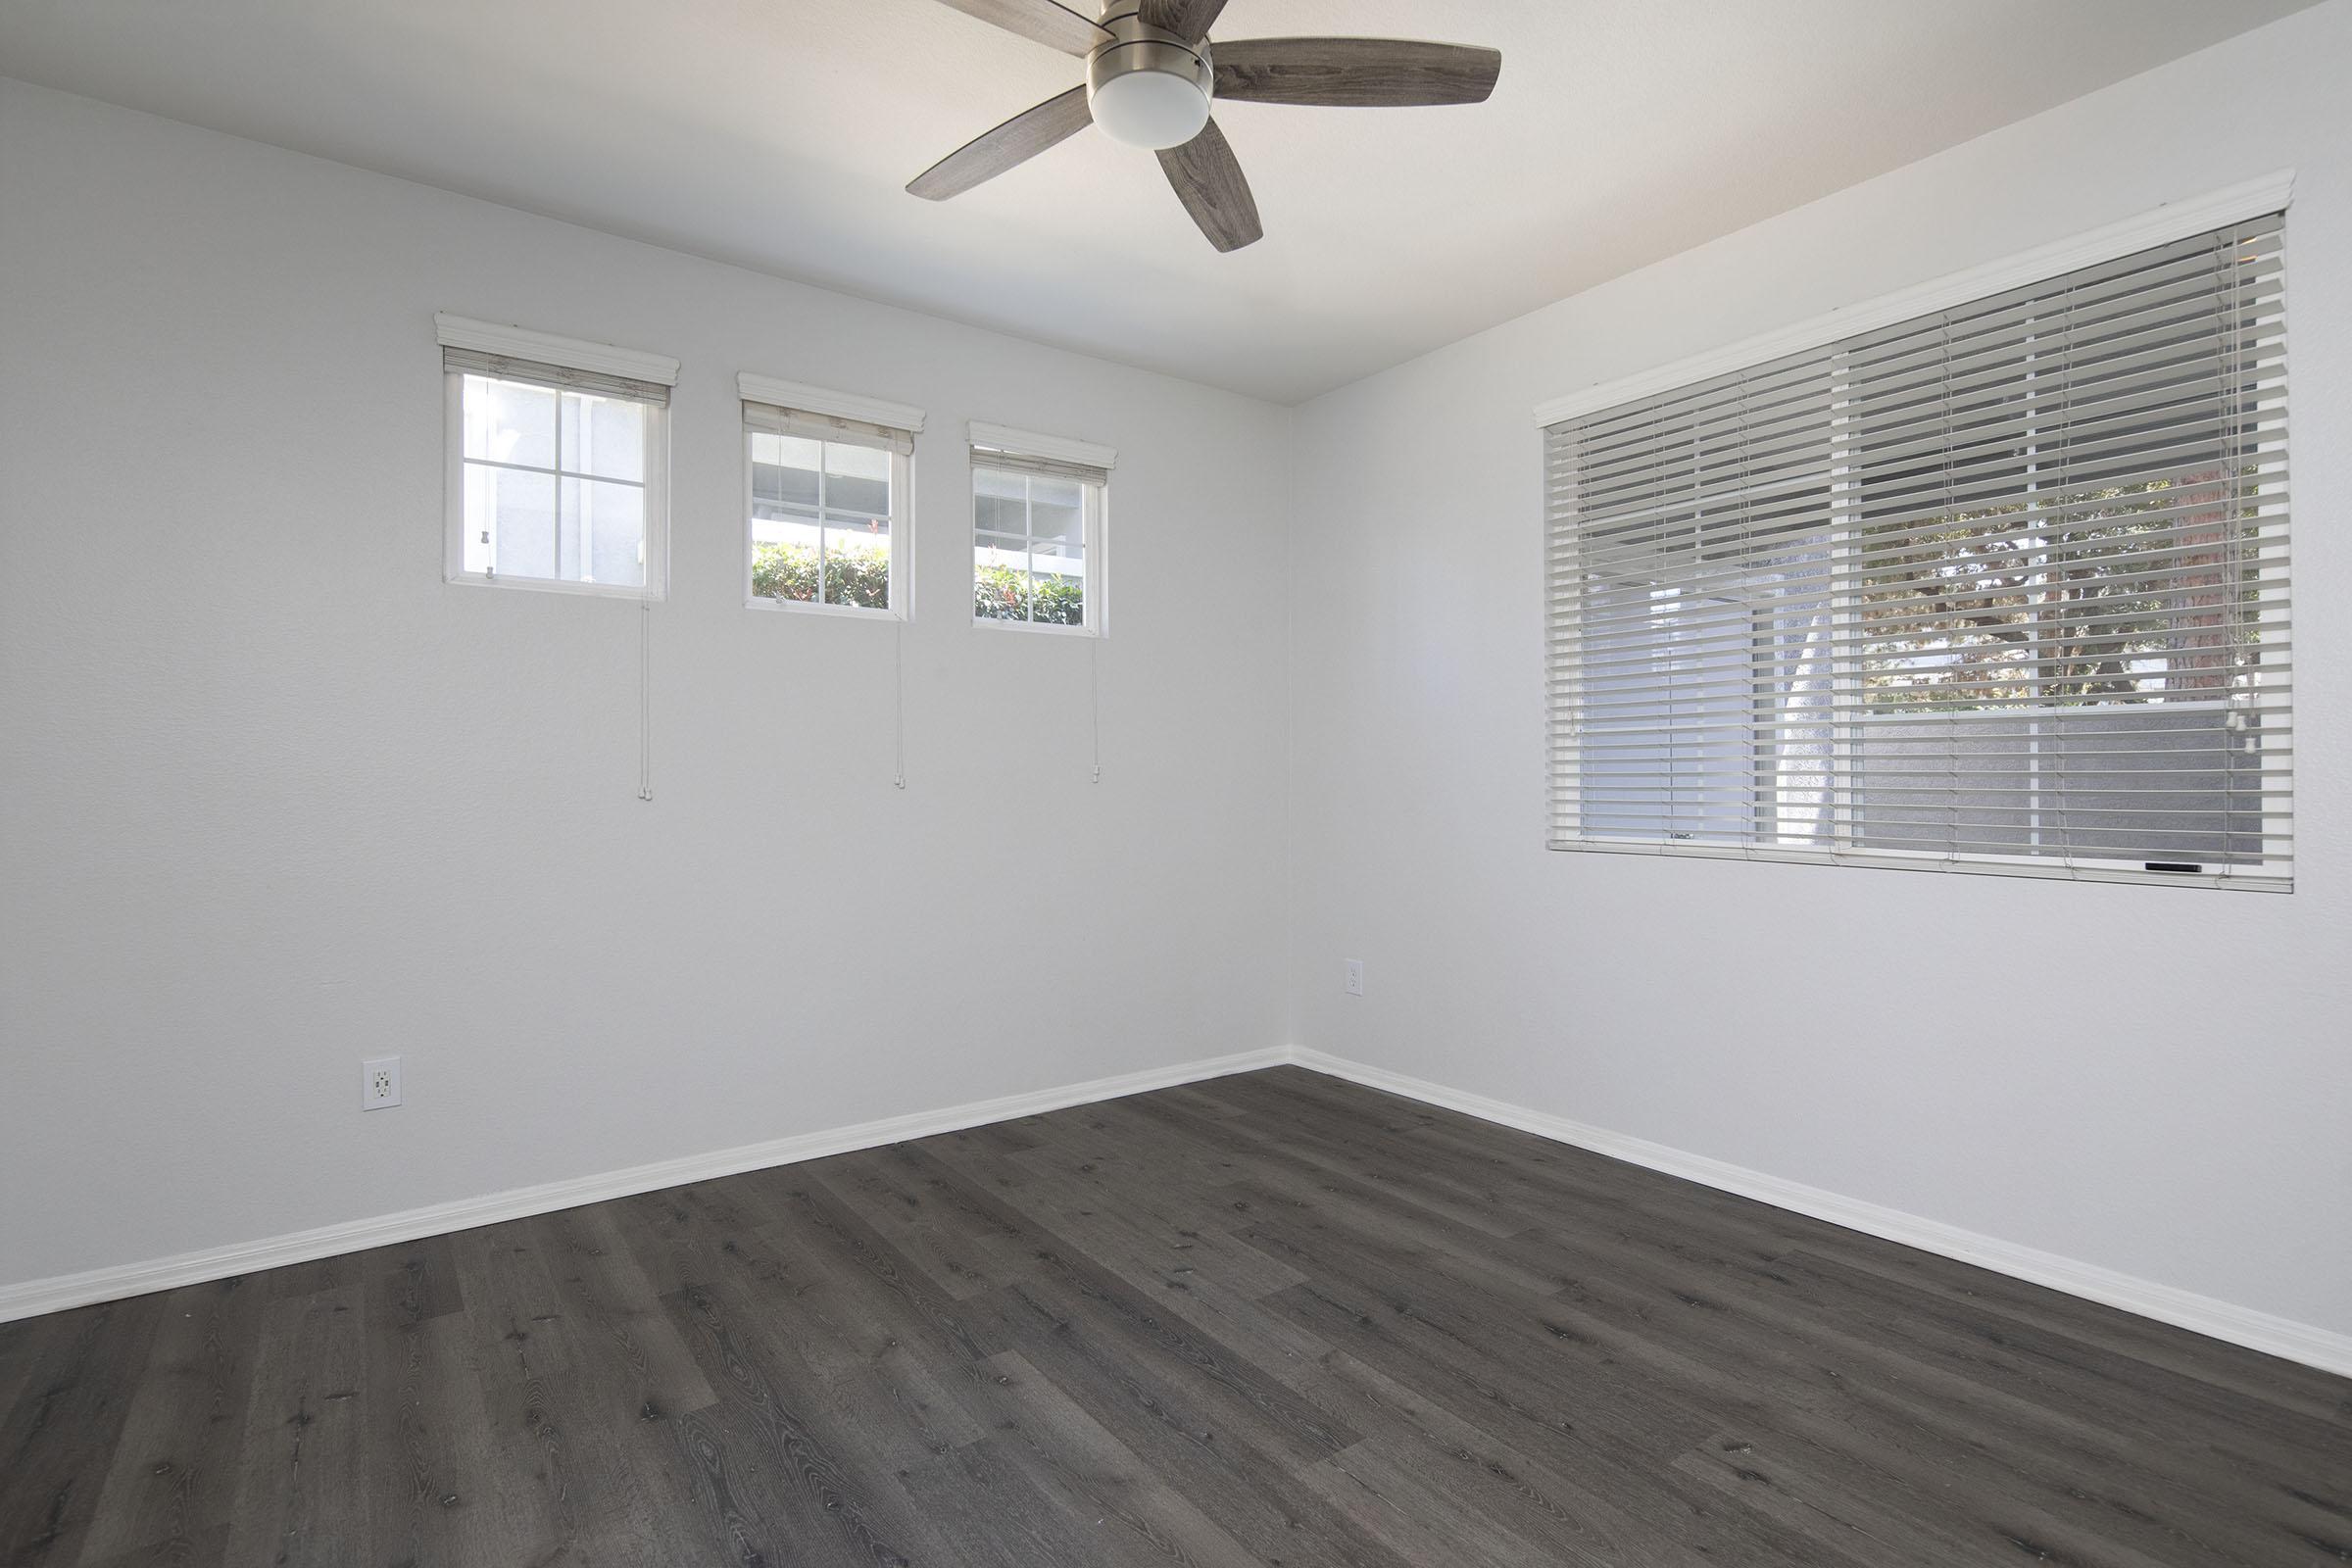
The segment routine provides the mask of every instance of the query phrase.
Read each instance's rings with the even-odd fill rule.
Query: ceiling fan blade
[[[1228,0],[1142,0],[1140,18],[1148,24],[1169,31],[1196,42],[1206,36]]]
[[[1228,143],[1212,118],[1194,139],[1177,147],[1158,151],[1157,157],[1173,188],[1194,220],[1218,251],[1229,252],[1250,244],[1263,235],[1252,194]]]
[[[1474,103],[1484,101],[1494,89],[1502,59],[1494,49],[1406,40],[1330,37],[1250,39],[1218,43],[1214,50],[1214,92],[1218,99],[1321,106],[1376,107]]]
[[[976,18],[1062,51],[1083,57],[1112,36],[1091,19],[1051,0],[943,0],[947,4]]]
[[[1080,86],[1040,104],[984,133],[928,169],[906,187],[910,194],[936,201],[958,195],[1021,164],[1083,129],[1092,122],[1086,87]]]

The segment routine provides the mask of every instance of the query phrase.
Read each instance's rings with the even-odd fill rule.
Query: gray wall
[[[1279,550],[1287,414],[1260,404],[4,80],[0,82],[0,1285],[1281,1043],[1282,620],[1263,604],[1193,591],[1186,564],[1202,552]],[[442,582],[442,393],[436,309],[677,356],[671,596],[655,616],[656,802],[637,801],[637,608],[629,603]],[[734,375],[743,369],[918,404],[931,417],[914,457],[915,618],[906,633],[907,789],[892,789],[893,633],[887,625],[743,607],[743,471]],[[1104,642],[971,627],[965,420],[975,417],[1113,444],[1110,635]],[[401,1053],[406,1104],[361,1115],[360,1058]],[[1090,659],[1101,657],[1103,782],[1089,784]]]

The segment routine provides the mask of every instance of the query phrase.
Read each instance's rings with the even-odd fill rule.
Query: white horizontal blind
[[[444,370],[471,374],[597,396],[633,401],[666,408],[671,390],[666,384],[601,371],[577,368],[457,346],[444,346]]]
[[[994,448],[975,442],[971,450],[972,461],[978,466],[1003,470],[1074,480],[1081,483],[1100,486],[1107,485],[1109,473],[1106,468],[1094,465],[1041,456],[1031,453]]]
[[[746,429],[760,431],[836,444],[860,446],[911,456],[914,443],[913,432],[903,428],[824,413],[770,405],[747,399],[743,404]]]
[[[2274,216],[2156,248],[1547,428],[1552,841],[1557,846],[2278,888],[2289,886],[2291,721],[2281,219]]]

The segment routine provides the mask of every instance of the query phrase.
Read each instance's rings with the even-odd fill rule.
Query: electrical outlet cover
[[[368,1059],[363,1062],[363,1111],[393,1107],[401,1104],[400,1073],[400,1059],[397,1055]]]

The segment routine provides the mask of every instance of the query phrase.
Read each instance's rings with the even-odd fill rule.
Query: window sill
[[[746,599],[746,608],[756,611],[812,614],[875,621],[904,621],[909,617],[896,610],[820,603],[755,595]]]
[[[2292,893],[2292,870],[2248,867],[2193,873],[2153,872],[2125,861],[2068,862],[2037,858],[1956,858],[1933,852],[1801,850],[1714,844],[1660,843],[1654,840],[1550,838],[1545,847],[1550,851],[1633,855],[1659,858],[1749,860],[1788,864],[1847,866],[1931,873],[2003,876],[2020,879],[2206,888],[2257,893]]]
[[[650,593],[643,587],[520,576],[459,572],[446,574],[445,581],[454,585],[549,592],[584,597],[640,601],[650,598],[658,602],[666,597],[658,588]]]
[[[1046,634],[1069,637],[1100,637],[1103,635],[1100,627],[1030,621],[997,617],[983,617],[975,615],[970,623],[976,628],[1002,631]]]

